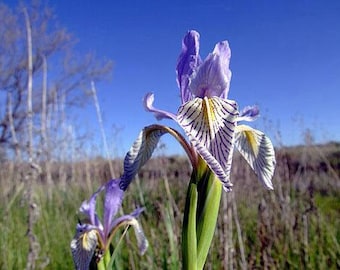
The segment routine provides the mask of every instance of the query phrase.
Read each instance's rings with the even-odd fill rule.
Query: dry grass
[[[239,157],[235,157],[232,176],[235,188],[233,193],[223,195],[217,230],[205,269],[338,269],[340,265],[340,233],[339,158],[339,144],[331,144],[324,146],[313,146],[290,149],[282,149],[277,152],[278,164],[273,182],[275,187],[275,191],[265,191],[250,169]],[[190,169],[185,159],[160,157],[149,162],[141,172],[140,177],[128,189],[123,206],[124,211],[129,212],[137,206],[144,205],[146,210],[141,219],[146,234],[151,246],[143,257],[139,257],[132,233],[120,248],[115,265],[116,269],[180,269],[180,242],[182,215]],[[65,164],[59,163],[50,164],[53,183],[48,186],[43,172],[34,184],[34,204],[29,206],[34,208],[35,225],[34,229],[39,245],[36,267],[48,269],[71,269],[72,265],[69,246],[77,220],[76,213],[81,202],[89,197],[96,188],[110,177],[110,164],[101,158],[82,162]],[[26,166],[7,162],[0,165],[0,238],[1,246],[0,269],[21,269],[25,268],[28,251],[27,226],[27,193],[22,182],[27,170]],[[117,175],[121,172],[121,161],[116,161],[112,163]],[[58,183],[61,176],[65,178],[63,184]]]

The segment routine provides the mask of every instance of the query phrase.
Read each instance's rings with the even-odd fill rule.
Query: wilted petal
[[[107,238],[112,228],[112,222],[114,217],[117,213],[122,204],[122,200],[123,198],[124,192],[119,186],[121,179],[114,179],[105,184],[105,188],[106,186],[106,191],[104,203],[104,238]]]
[[[169,112],[157,109],[154,107],[153,106],[154,98],[154,94],[152,93],[147,93],[143,100],[144,106],[147,111],[154,113],[155,116],[157,120],[160,120],[166,118],[172,119],[176,119],[176,116],[173,114]]]
[[[240,113],[240,115],[237,121],[253,121],[257,119],[259,115],[260,112],[258,107],[254,105],[255,106],[246,106]]]
[[[271,180],[273,176],[276,162],[275,157],[274,149],[272,144],[269,138],[262,132],[245,125],[238,125],[235,134],[235,145],[239,151],[257,175],[260,181],[269,189],[273,189],[273,186]]]
[[[214,52],[210,54],[192,75],[190,79],[189,88],[194,95],[194,96],[202,98],[205,97],[226,97],[228,93],[229,89],[230,81],[231,77],[231,73],[229,69],[229,65],[230,51],[227,42],[223,42],[216,45]]]
[[[138,172],[141,167],[149,160],[159,141],[160,137],[166,133],[164,130],[156,129],[144,128],[139,135],[137,139],[133,144],[129,151],[126,155],[124,161],[124,173],[121,179],[122,179],[119,185],[122,190],[126,190],[128,186]]]
[[[189,78],[193,72],[199,65],[201,61],[199,54],[199,33],[195,31],[189,31],[184,38],[182,42],[182,50],[178,60],[176,71],[177,75],[177,82],[180,89],[182,104],[188,101],[192,98],[192,93],[189,91],[188,86],[189,82]]]
[[[234,101],[222,99],[217,97],[207,99],[206,96],[204,99],[198,98],[188,102],[180,107],[178,113],[178,123],[182,126],[194,147],[200,155],[207,163],[211,170],[214,172],[224,185],[225,190],[230,190],[232,185],[229,178],[230,174],[232,158],[234,131],[238,115],[237,106]]]
[[[88,270],[91,261],[98,243],[97,232],[95,229],[89,230],[87,225],[82,225],[78,224],[75,235],[70,244],[72,255],[76,270]]]

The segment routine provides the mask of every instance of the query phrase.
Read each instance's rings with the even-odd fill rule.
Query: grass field
[[[333,143],[321,146],[306,146],[280,149],[277,153],[277,167],[273,181],[275,191],[268,191],[263,188],[245,162],[236,156],[234,160],[232,178],[235,187],[233,192],[223,194],[217,228],[205,269],[340,269],[340,144]],[[109,166],[105,160],[89,160],[75,164],[51,164],[52,172],[53,186],[45,184],[43,173],[33,183],[33,204],[28,205],[27,194],[29,189],[25,180],[25,169],[23,165],[2,162],[0,170],[0,269],[25,269],[30,248],[28,234],[29,220],[33,220],[35,269],[74,269],[69,246],[74,233],[77,220],[77,211],[82,201],[86,199],[105,181],[109,179]],[[118,246],[114,269],[181,269],[181,226],[187,185],[189,180],[190,167],[184,158],[176,157],[159,157],[150,161],[141,172],[139,177],[128,189],[123,205],[123,211],[127,213],[139,206],[147,208],[140,218],[150,245],[145,255],[139,257],[133,232],[129,231],[123,242]],[[116,162],[114,167],[117,175],[121,169],[121,163]],[[117,244],[120,234],[113,241],[113,248]]]

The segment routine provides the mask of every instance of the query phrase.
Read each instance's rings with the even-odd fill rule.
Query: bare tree
[[[27,68],[28,64],[26,32],[25,21],[22,15],[23,6],[13,9],[0,2],[0,35],[1,39],[0,45],[0,146],[5,149],[11,149],[18,153],[18,144],[25,148],[21,142],[27,141],[25,133],[25,122],[28,116],[26,106],[30,73],[34,84],[34,94],[32,98],[32,116],[34,123],[55,119],[51,115],[56,101],[63,99],[66,110],[72,106],[79,106],[85,103],[89,97],[84,89],[88,89],[91,81],[96,81],[104,79],[109,75],[113,64],[109,61],[97,61],[93,54],[81,55],[77,56],[74,52],[75,38],[63,28],[58,26],[52,9],[47,6],[32,1],[31,5],[25,7],[31,22],[32,52],[32,67],[30,72]],[[46,147],[46,137],[49,132],[45,131],[36,134],[43,137],[43,143]],[[41,125],[45,130],[47,126],[45,123]],[[47,73],[49,74],[47,82]],[[49,122],[50,126],[54,124]],[[35,143],[40,140],[34,140]]]

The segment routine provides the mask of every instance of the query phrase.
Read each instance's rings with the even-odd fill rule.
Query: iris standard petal
[[[260,181],[269,189],[273,189],[273,186],[271,180],[273,176],[276,162],[275,157],[274,148],[269,138],[262,132],[245,125],[240,125],[236,127],[235,136],[235,146],[245,159],[257,175]]]
[[[104,212],[103,216],[104,228],[104,238],[106,239],[108,236],[112,228],[112,222],[114,217],[117,213],[122,204],[122,203],[124,192],[119,186],[121,179],[115,179],[111,180],[105,185],[106,191],[104,202]]]
[[[178,60],[176,69],[177,77],[177,82],[180,89],[181,97],[182,104],[192,99],[192,93],[189,91],[188,86],[189,82],[189,78],[195,69],[200,65],[201,61],[199,54],[199,33],[192,30],[187,33],[182,42],[182,50]]]
[[[148,111],[153,113],[157,120],[161,120],[165,118],[173,119],[173,121],[177,117],[173,114],[169,112],[157,109],[154,107],[153,106],[154,98],[154,94],[152,93],[147,93],[144,98],[143,100],[144,108]]]
[[[183,129],[196,150],[207,163],[211,169],[223,183],[225,189],[229,190],[232,186],[229,178],[231,166],[235,125],[238,115],[237,106],[235,101],[222,99],[217,97],[209,98],[205,97],[204,99],[196,98],[186,103],[179,108],[177,119]]]
[[[105,187],[106,186],[102,186],[95,192],[94,192],[90,199],[88,201],[84,201],[81,205],[79,209],[79,212],[85,215],[90,221],[90,223],[97,227],[99,230],[103,230],[103,227],[96,213],[96,199],[99,193],[103,191]]]
[[[215,53],[211,53],[198,68],[192,75],[190,78],[189,89],[193,93],[195,97],[201,97],[199,98],[208,97],[219,97],[229,90],[230,78],[227,73],[228,68],[224,65],[223,61],[226,61],[220,55]]]
[[[214,54],[218,55],[221,63],[222,68],[222,72],[224,73],[225,82],[226,80],[228,82],[224,90],[219,96],[222,98],[227,99],[230,86],[231,78],[232,74],[230,69],[229,68],[230,60],[231,56],[231,52],[228,41],[223,41],[216,44],[213,53]]]

